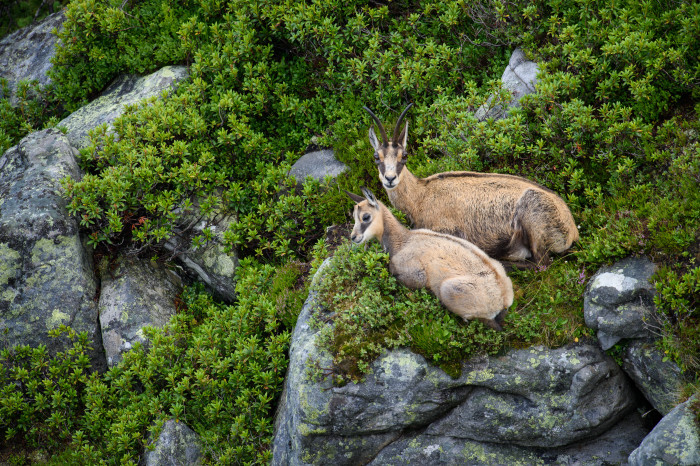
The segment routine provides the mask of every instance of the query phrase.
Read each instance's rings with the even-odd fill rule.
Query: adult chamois
[[[385,206],[367,189],[363,188],[364,199],[360,196],[347,192],[351,199],[357,203],[353,208],[354,224],[350,239],[357,245],[376,237],[390,256],[390,271],[404,285],[412,289],[428,287],[445,307],[465,320],[476,319],[497,330],[502,330],[501,325],[507,309],[513,303],[513,286],[501,263],[488,257],[481,249],[466,240],[424,229],[410,230],[403,226]]]
[[[522,265],[527,258],[536,265],[549,260],[548,252],[560,253],[570,248],[580,236],[568,206],[556,193],[524,178],[510,175],[481,173],[464,171],[439,173],[422,179],[415,176],[406,168],[408,121],[400,132],[401,121],[412,104],[409,104],[399,117],[391,141],[379,119],[367,106],[363,107],[377,123],[382,139],[378,140],[372,124],[369,129],[369,140],[374,149],[374,159],[379,171],[379,177],[393,206],[407,214],[414,227],[428,229],[460,237],[474,243],[492,257]]]

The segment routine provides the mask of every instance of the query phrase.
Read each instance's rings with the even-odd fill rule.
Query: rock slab
[[[123,359],[123,354],[131,349],[134,344],[147,342],[142,330],[146,326],[163,327],[176,313],[175,300],[181,289],[179,278],[162,265],[142,259],[121,259],[115,267],[108,267],[101,277],[102,287],[99,303],[100,320],[105,351],[108,366],[113,367]]]
[[[328,149],[306,153],[290,169],[289,175],[294,177],[300,185],[308,176],[318,181],[323,181],[327,175],[335,179],[348,169],[346,165],[336,159],[332,150]]]
[[[623,369],[630,377],[645,397],[661,415],[666,415],[676,406],[679,391],[684,380],[681,370],[675,363],[664,359],[664,354],[652,343],[635,340],[628,344],[622,357],[623,361]]]
[[[170,89],[180,81],[188,77],[188,68],[183,66],[167,66],[147,76],[129,75],[123,75],[114,80],[99,97],[74,112],[56,125],[66,129],[68,139],[72,145],[80,149],[87,147],[89,143],[88,132],[104,124],[109,125],[117,118],[123,114],[127,105],[135,105],[148,98],[160,96],[162,91]]]
[[[635,408],[635,395],[628,380],[613,360],[594,345],[580,344],[552,350],[540,347],[512,351],[501,357],[477,357],[464,362],[461,377],[454,379],[405,348],[386,353],[374,362],[364,382],[337,387],[328,380],[314,381],[309,376],[308,363],[317,360],[321,367],[331,367],[331,357],[316,347],[317,330],[309,325],[310,316],[325,311],[319,307],[313,282],[310,293],[295,328],[290,349],[290,363],[273,445],[273,464],[319,464],[350,465],[370,462],[386,453],[434,441],[494,448],[513,449],[533,453],[536,449],[561,447],[598,436],[619,422]],[[445,464],[459,464],[459,456],[448,456]],[[322,266],[313,281],[320,280]]]
[[[41,21],[37,23],[18,30],[6,36],[0,40],[0,78],[7,79],[10,90],[10,103],[14,105],[17,101],[15,93],[17,85],[20,81],[37,81],[41,86],[45,86],[51,82],[47,72],[52,67],[51,60],[55,54],[55,48],[58,38],[50,32],[55,28],[60,29],[65,19],[65,16],[62,11],[50,15]]]
[[[191,428],[184,424],[173,419],[169,419],[165,423],[161,432],[155,443],[153,450],[148,450],[144,453],[143,464],[146,466],[196,466],[202,464],[202,452],[199,437]]]
[[[584,294],[584,314],[586,325],[597,331],[597,335],[603,350],[607,350],[624,338],[649,338],[653,336],[647,325],[655,315],[655,308],[653,302],[655,291],[650,279],[656,270],[656,265],[645,258],[627,258],[609,267],[602,267],[591,279]]]
[[[511,108],[516,108],[520,106],[519,100],[526,95],[531,94],[536,92],[537,75],[539,71],[538,65],[534,62],[527,59],[524,53],[520,48],[516,48],[511,55],[509,62],[501,78],[502,86],[509,91],[511,97],[508,102],[503,102],[495,99],[494,96],[490,96],[486,104],[482,105],[475,113],[475,117],[481,122],[489,118],[498,119],[504,118]]]
[[[691,405],[698,402],[696,397],[691,399],[677,406],[658,423],[647,437],[642,441],[641,445],[630,454],[628,461],[631,466],[662,465],[700,465],[700,428],[695,419],[696,414]]]
[[[99,327],[96,297],[96,285],[90,257],[79,238],[77,221],[69,216],[60,181],[66,175],[78,180],[81,176],[75,157],[76,151],[59,131],[51,129],[30,134],[0,157],[0,333],[7,332],[5,336],[10,345],[23,344],[34,346],[45,343],[52,354],[64,348],[53,339],[48,339],[47,332],[64,323],[79,332],[86,332],[94,350],[90,355],[94,368],[101,369],[105,364]]]

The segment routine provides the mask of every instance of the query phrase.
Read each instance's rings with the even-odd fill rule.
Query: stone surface
[[[170,89],[180,81],[188,76],[188,69],[183,66],[167,66],[147,76],[125,75],[119,77],[103,92],[101,96],[76,111],[58,123],[57,127],[63,127],[67,129],[67,136],[72,145],[80,149],[87,147],[89,142],[88,135],[89,131],[103,124],[109,125],[118,117],[122,115],[126,106],[136,104],[147,98],[160,96],[162,91]]]
[[[101,275],[102,287],[99,302],[99,311],[103,342],[108,366],[113,367],[121,361],[124,353],[130,350],[136,342],[144,343],[146,339],[142,331],[145,326],[163,327],[176,312],[175,298],[181,292],[180,279],[162,265],[142,259],[120,259],[115,267],[110,266]]]
[[[663,415],[668,414],[676,405],[681,386],[683,382],[683,376],[679,367],[671,361],[664,361],[663,353],[651,343],[646,343],[642,341],[632,341],[626,348],[622,357],[623,361],[623,369],[630,377],[645,397],[657,411]]]
[[[343,173],[347,170],[347,166],[336,159],[332,150],[328,149],[308,153],[302,156],[291,168],[289,174],[295,178],[300,185],[308,177],[322,182],[327,175],[335,178]]]
[[[502,85],[509,91],[511,98],[507,103],[494,98],[494,96],[489,97],[486,104],[482,105],[475,113],[475,117],[481,122],[489,118],[498,119],[505,117],[509,109],[520,107],[519,101],[523,96],[536,92],[537,74],[539,70],[538,65],[534,62],[527,59],[521,49],[516,48],[513,52],[506,68],[501,78]]]
[[[646,325],[655,314],[655,308],[653,303],[654,289],[650,279],[657,267],[646,258],[627,258],[611,266],[601,268],[591,279],[584,294],[584,315],[586,324],[597,332],[602,349],[607,350],[624,338],[648,338],[653,336]]]
[[[677,406],[658,423],[651,432],[642,442],[640,446],[630,454],[628,461],[631,466],[662,465],[700,465],[700,428],[694,419],[695,415],[691,408],[691,403],[698,401],[694,398]]]
[[[225,232],[231,223],[236,222],[236,217],[232,214],[215,213],[204,218],[190,214],[185,215],[180,227],[176,229],[176,235],[163,245],[182,266],[188,275],[205,283],[207,287],[217,298],[230,303],[236,299],[235,286],[235,274],[238,264],[238,258],[235,251],[226,254],[223,241]],[[192,237],[201,236],[206,227],[212,230],[213,240],[201,247],[196,248],[192,246]],[[198,211],[198,202],[194,202],[194,210]]]
[[[5,340],[11,346],[18,344],[46,345],[52,353],[64,348],[56,339],[48,339],[47,332],[61,324],[69,325],[78,332],[86,332],[94,350],[90,355],[94,369],[104,368],[105,364],[95,299],[96,287],[90,256],[84,248],[78,235],[78,223],[68,215],[60,180],[69,175],[77,180],[81,176],[75,157],[76,151],[59,131],[50,129],[30,134],[0,157],[0,336],[6,331]]]
[[[17,103],[14,92],[19,81],[26,80],[32,81],[36,80],[40,85],[44,86],[50,83],[50,79],[47,74],[52,65],[50,61],[55,54],[55,46],[58,38],[50,32],[55,28],[59,30],[65,19],[63,12],[56,12],[37,23],[18,30],[6,36],[0,40],[0,77],[7,80],[11,92],[10,99],[11,104]]]
[[[202,464],[202,455],[199,437],[193,430],[183,423],[171,419],[166,421],[160,434],[155,443],[155,448],[152,450],[146,450],[144,454],[143,463],[146,466],[194,466]]]
[[[602,464],[624,464],[630,452],[636,448],[649,431],[643,426],[639,413],[632,412],[605,433],[597,438],[565,447],[545,449],[522,447],[511,445],[476,441],[445,436],[435,436],[424,433],[405,437],[393,443],[381,451],[369,464],[373,466],[408,465],[496,465],[523,466],[553,464],[598,466]]]
[[[424,358],[405,349],[396,350],[386,353],[373,363],[364,383],[335,387],[327,380],[315,382],[310,379],[307,370],[308,360],[317,360],[321,367],[331,367],[331,356],[316,349],[317,330],[309,326],[310,315],[324,311],[317,306],[314,284],[294,330],[290,350],[290,363],[273,446],[274,464],[357,464],[372,460],[396,442],[422,441],[419,436],[448,439],[469,444],[475,442],[531,448],[550,448],[567,445],[600,435],[621,420],[634,408],[635,398],[631,385],[614,361],[596,346],[581,344],[553,350],[540,347],[512,351],[501,357],[477,357],[464,362],[460,378],[453,379],[438,368],[427,363]],[[322,266],[313,281],[322,275]]]

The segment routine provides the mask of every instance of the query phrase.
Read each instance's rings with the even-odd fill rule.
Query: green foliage
[[[41,20],[50,13],[50,7],[54,11],[58,11],[69,2],[66,0],[57,0],[48,2],[44,5],[44,0],[4,0],[0,5],[0,38],[13,32],[14,30],[28,26],[35,20]]]
[[[136,464],[143,448],[149,446],[168,417],[186,423],[202,436],[207,457],[218,464],[268,464],[271,458],[269,447],[273,431],[274,400],[280,394],[287,364],[286,354],[290,335],[282,323],[284,319],[294,322],[305,297],[304,283],[293,292],[304,270],[299,264],[291,263],[279,268],[244,260],[238,273],[237,292],[240,298],[235,306],[220,305],[198,288],[188,288],[182,296],[185,307],[162,329],[147,328],[148,348],[138,345],[125,356],[123,362],[103,375],[89,373],[86,338],[62,327],[55,335],[66,333],[74,342],[73,349],[49,359],[45,347],[34,349],[19,347],[3,351],[0,357],[0,430],[4,440],[24,439],[31,445],[59,452],[67,442],[68,448],[61,455],[67,462],[83,464]]]
[[[86,352],[90,350],[86,334],[77,335],[73,330],[62,325],[48,334],[52,338],[63,338],[72,342],[72,347],[49,358],[47,348],[44,344],[34,349],[26,345],[19,345],[0,351],[0,445],[22,438],[32,447],[54,448],[71,439],[71,433],[79,427],[78,418],[83,408],[82,400],[90,380],[88,376],[90,365]]]
[[[15,145],[25,136],[34,131],[54,126],[59,122],[60,105],[55,98],[52,87],[42,89],[35,83],[22,81],[18,84],[15,92],[16,104],[11,106],[9,98],[10,90],[6,79],[0,77],[0,153],[4,153],[9,148]]]
[[[668,358],[674,361],[684,371],[700,373],[700,267],[696,266],[684,272],[662,267],[657,273],[655,281],[657,294],[653,300],[658,308],[663,338],[661,342]]]
[[[57,35],[61,43],[53,60],[54,65],[49,74],[57,86],[57,94],[68,110],[73,111],[93,97],[121,72],[144,73],[157,69],[165,64],[178,63],[185,59],[178,33],[180,26],[191,12],[188,8],[191,2],[163,2],[156,0],[135,1],[111,0],[106,2],[91,0],[72,0],[65,10],[66,20]]]
[[[503,332],[497,332],[476,321],[464,322],[441,305],[437,299],[425,289],[412,291],[399,284],[388,270],[388,255],[380,251],[379,243],[373,242],[367,251],[346,242],[337,249],[318,286],[320,300],[329,313],[316,316],[316,325],[321,326],[320,344],[334,356],[332,372],[335,383],[341,384],[359,380],[368,372],[371,362],[385,350],[406,345],[455,377],[459,375],[461,363],[464,359],[477,354],[498,354],[509,348],[543,344],[554,347],[592,335],[583,322],[582,295],[585,275],[577,271],[575,265],[564,260],[557,261],[550,268],[533,271],[522,271],[514,274],[516,299],[506,318]],[[325,325],[325,319],[331,319],[334,325]]]

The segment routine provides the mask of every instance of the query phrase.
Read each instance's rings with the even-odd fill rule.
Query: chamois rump
[[[414,226],[452,235],[471,241],[492,257],[526,266],[525,260],[532,261],[529,265],[549,262],[548,252],[560,253],[570,248],[580,235],[568,206],[556,193],[522,177],[502,174],[493,174],[463,171],[439,173],[422,179],[413,175],[406,166],[408,155],[406,151],[408,124],[399,132],[401,123],[411,104],[399,116],[391,141],[387,137],[386,132],[379,118],[368,107],[363,107],[377,123],[382,139],[378,140],[372,124],[369,129],[369,140],[374,149],[374,159],[378,167],[379,177],[393,206],[406,214]]]
[[[365,198],[345,191],[356,204],[353,209],[354,225],[350,239],[358,245],[376,237],[390,257],[390,272],[404,285],[411,289],[429,288],[446,308],[466,320],[477,319],[494,329],[500,330],[507,309],[512,305],[513,299],[512,283],[501,264],[487,256],[482,250],[466,240],[424,229],[410,230],[403,226],[389,210],[368,189],[362,188]]]

